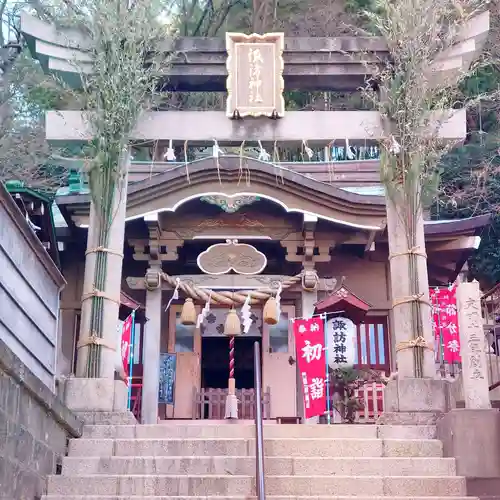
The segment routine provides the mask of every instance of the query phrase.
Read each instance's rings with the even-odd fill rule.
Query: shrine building
[[[123,237],[120,321],[136,310],[132,389],[133,411],[145,424],[167,419],[224,418],[220,405],[228,391],[228,357],[227,318],[234,308],[242,327],[235,339],[234,376],[242,419],[253,418],[250,403],[254,390],[253,343],[261,343],[265,418],[300,419],[303,410],[291,319],[325,313],[328,320],[342,315],[356,323],[354,366],[388,375],[396,370],[394,311],[394,289],[401,277],[389,258],[388,207],[380,180],[377,141],[383,133],[380,117],[376,111],[344,111],[333,109],[306,111],[286,111],[282,94],[286,90],[355,91],[366,78],[366,66],[338,51],[328,62],[321,54],[327,39],[295,39],[293,45],[277,33],[266,38],[236,37],[227,41],[210,39],[202,47],[180,38],[176,49],[188,55],[186,62],[174,61],[168,88],[180,91],[227,92],[226,109],[202,111],[151,111],[139,122],[133,140],[147,145],[149,157],[142,160],[138,149],[132,148],[128,174],[124,234],[115,236],[119,248]],[[64,249],[60,254],[62,270],[68,283],[61,296],[59,376],[68,376],[78,372],[81,307],[92,202],[85,180],[75,173],[70,185],[57,195],[57,238]],[[425,215],[424,230],[429,286],[446,286],[466,271],[466,262],[478,246],[488,215],[458,220],[431,220]],[[43,68],[74,83],[76,75],[70,60],[82,54],[77,48],[70,49],[51,28],[39,20],[24,15],[22,28]],[[66,111],[47,114],[47,138],[54,144],[78,143],[92,137],[80,111]],[[248,85],[248,68],[242,63],[254,43],[261,43],[263,64],[277,68],[255,86]],[[445,142],[465,139],[465,110],[456,110],[438,131]],[[381,40],[352,39],[348,52],[369,57],[388,57]],[[476,27],[469,37],[477,43],[460,45],[461,54],[453,59],[457,72],[478,52],[484,31]],[[301,150],[298,161],[280,160],[276,144]],[[273,326],[265,321],[265,308],[271,298],[281,314]],[[251,325],[245,327],[241,309],[249,295]],[[193,304],[196,319],[186,322],[183,316]],[[225,71],[227,54],[232,54],[229,76]],[[345,157],[337,159],[340,146]],[[208,301],[209,307],[197,321]]]

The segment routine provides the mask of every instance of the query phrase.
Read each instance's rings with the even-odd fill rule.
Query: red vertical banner
[[[324,323],[323,319],[319,317],[307,319],[298,319],[294,320],[293,324],[296,348],[297,352],[297,360],[303,392],[305,415],[305,419],[325,414],[326,409],[326,385],[325,381],[326,373],[325,340]]]
[[[456,285],[442,288],[438,287],[430,289],[430,298],[432,306],[432,311],[433,329],[436,342],[437,352],[442,359],[437,359],[438,362],[444,361],[445,363],[454,364],[461,363],[459,330],[457,309],[456,290]]]
[[[122,327],[121,346],[121,350],[122,362],[126,378],[126,382],[128,386],[129,363],[130,357],[131,337],[131,333],[133,321],[133,316],[129,315],[123,323]]]

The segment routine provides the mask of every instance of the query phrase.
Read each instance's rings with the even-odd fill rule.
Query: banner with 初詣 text
[[[131,337],[133,321],[133,315],[129,315],[123,323],[122,328],[121,346],[121,350],[122,362],[127,384],[128,386],[129,364],[130,357]]]
[[[293,323],[296,348],[297,352],[297,360],[303,392],[305,415],[306,419],[324,414],[326,410],[326,395],[325,391],[326,387],[325,380],[326,375],[325,342],[324,322],[321,317],[306,319],[295,319]]]

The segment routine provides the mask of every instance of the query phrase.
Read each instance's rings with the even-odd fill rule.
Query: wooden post
[[[161,263],[156,264],[152,264],[146,275],[146,280],[149,285],[153,284],[155,279],[157,279],[158,288],[148,289],[146,292],[146,315],[148,319],[145,326],[144,343],[143,349],[144,357],[143,376],[141,418],[142,423],[147,424],[156,424],[158,419],[159,368],[160,364],[160,350],[161,328],[162,306],[162,295],[161,280],[159,273],[161,270]]]

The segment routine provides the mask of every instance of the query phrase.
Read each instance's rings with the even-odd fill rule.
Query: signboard
[[[122,324],[121,345],[121,355],[122,363],[124,371],[126,384],[128,385],[129,366],[130,358],[131,337],[133,324],[133,316],[131,313]]]
[[[459,329],[457,309],[457,301],[456,294],[457,288],[455,284],[448,287],[438,287],[429,289],[432,311],[433,327],[436,349],[437,362],[443,362],[451,364],[456,364],[461,362]]]
[[[176,375],[176,354],[166,353],[161,353],[160,356],[159,383],[159,403],[174,404],[175,377]]]
[[[330,367],[335,368],[343,366],[352,366],[355,361],[357,336],[356,331],[356,326],[351,319],[341,317],[331,318],[327,323],[327,348],[328,363]]]
[[[275,117],[283,117],[285,108],[283,94],[284,82],[282,77],[284,65],[282,55],[284,48],[284,33],[272,33],[261,35],[254,34],[248,35],[233,33],[226,33],[226,48],[228,55],[227,64],[228,76],[226,85],[228,93],[226,111],[228,117],[262,116]]]
[[[326,410],[326,386],[325,382],[326,372],[324,323],[322,318],[316,317],[308,319],[295,319],[293,324],[297,354],[297,360],[303,391],[305,415],[306,419],[324,414]]]

